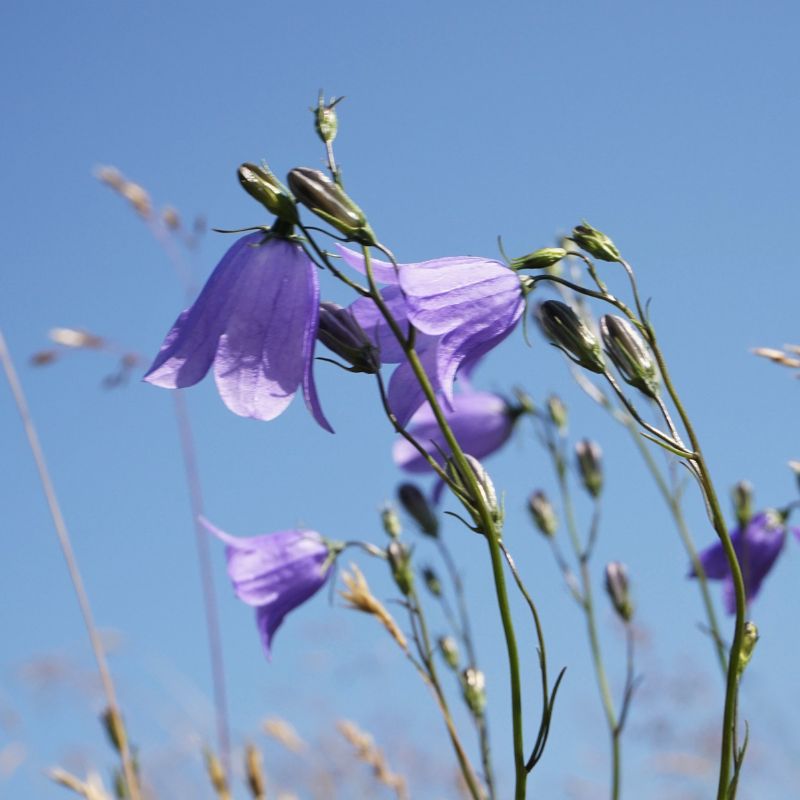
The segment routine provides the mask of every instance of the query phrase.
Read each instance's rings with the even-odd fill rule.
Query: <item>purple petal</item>
[[[387,394],[389,405],[396,418],[399,425],[404,428],[414,414],[426,400],[425,395],[411,366],[410,362],[404,361],[395,370],[390,380]],[[440,395],[442,388],[438,379],[438,344],[435,340],[418,353],[421,364],[429,378],[434,392]]]
[[[216,381],[221,397],[230,410],[240,415],[265,420],[275,419],[289,405],[308,372],[310,357],[309,337],[315,339],[318,320],[318,281],[314,265],[298,245],[282,240],[272,239],[262,246],[254,248],[236,288],[236,303],[220,341],[214,365]]]
[[[728,562],[723,548],[721,542],[717,541],[699,553],[698,556],[703,568],[706,577],[710,579],[722,579],[729,576],[730,572]],[[693,566],[689,572],[690,577],[696,577],[696,573]]]
[[[368,297],[360,297],[348,307],[356,320],[373,343],[379,348],[381,363],[389,364],[402,362],[405,357],[403,350],[382,314],[372,298]],[[409,327],[407,320],[407,304],[400,288],[396,286],[389,286],[381,292],[383,298],[391,314],[399,324],[404,335],[408,335]]]
[[[374,278],[377,282],[391,285],[399,283],[398,271],[393,264],[375,259],[371,259],[371,265]],[[363,255],[337,244],[336,247],[344,262],[353,269],[366,276],[365,259]]]
[[[263,233],[257,232],[241,238],[226,252],[193,305],[180,315],[166,337],[158,354],[144,380],[163,388],[183,388],[193,385],[202,379],[208,371],[214,359],[220,338],[236,304],[237,296],[237,287],[252,260],[253,246],[263,240]]]
[[[480,460],[499,449],[508,440],[513,428],[513,421],[508,412],[508,405],[504,398],[492,393],[481,392],[455,394],[452,410],[445,410],[445,416],[455,436],[466,453]],[[435,420],[430,406],[425,404],[411,420],[410,432],[440,464],[443,460],[440,452],[449,454],[450,450]],[[431,468],[426,460],[406,439],[398,439],[392,451],[395,463],[408,472],[428,472]]]
[[[516,304],[521,298],[521,286],[518,274],[499,262],[473,257],[458,257],[433,260],[414,265],[402,265],[400,285],[407,296],[410,322],[422,332],[434,335],[443,334],[463,326],[476,324],[503,313],[503,309]]]

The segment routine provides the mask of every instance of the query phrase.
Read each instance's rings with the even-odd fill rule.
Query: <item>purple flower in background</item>
[[[405,329],[409,322],[418,332],[417,349],[435,390],[453,403],[453,383],[457,374],[468,375],[480,358],[506,338],[515,327],[524,310],[523,284],[516,272],[500,262],[478,257],[449,257],[416,263],[394,265],[380,261],[372,261],[375,280],[389,285],[382,293],[393,315]],[[383,363],[399,363],[389,384],[389,403],[401,425],[405,425],[426,399],[385,321],[371,299],[363,297],[350,307],[366,333],[372,335],[381,349]],[[358,271],[364,272],[364,257],[339,245],[338,250],[345,262]]]
[[[263,232],[255,232],[239,239],[225,254],[193,305],[182,313],[168,333],[156,358],[145,378],[149,383],[166,388],[181,388],[194,385],[204,377],[213,364],[216,383],[221,397],[229,409],[239,415],[264,420],[274,419],[287,408],[301,384],[308,408],[322,428],[332,431],[320,407],[313,378],[312,367],[319,317],[319,287],[316,268],[298,244],[275,237],[266,239]]]
[[[519,413],[518,409],[511,407],[504,398],[494,393],[471,391],[454,395],[451,409],[444,408],[445,417],[466,454],[481,459],[500,449],[510,436]],[[443,465],[442,452],[449,456],[450,450],[441,432],[429,404],[424,404],[411,419],[409,431],[414,437],[433,457],[436,461]],[[418,451],[405,439],[398,439],[393,448],[393,457],[396,465],[409,472],[431,472],[431,467]]]
[[[226,544],[227,570],[237,597],[245,603],[256,608],[256,621],[266,655],[270,659],[272,638],[288,613],[311,597],[323,586],[331,572],[330,547],[317,532],[308,530],[288,530],[247,538],[235,537],[215,527],[203,518],[199,518],[203,526]]]
[[[785,516],[773,509],[756,514],[744,527],[738,526],[730,535],[743,575],[746,597],[748,603],[755,599],[763,581],[774,565],[785,543],[787,529],[785,525]],[[707,578],[723,581],[723,597],[726,610],[731,614],[735,613],[735,597],[733,583],[729,567],[721,542],[717,542],[698,554]],[[800,529],[791,529],[795,536],[800,536]],[[693,568],[690,573],[690,577],[697,577]]]

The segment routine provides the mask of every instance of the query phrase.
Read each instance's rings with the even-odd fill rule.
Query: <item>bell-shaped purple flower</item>
[[[519,413],[501,396],[487,392],[470,391],[454,394],[451,408],[444,408],[444,414],[455,436],[465,453],[479,459],[483,459],[503,446],[510,436]],[[412,417],[408,431],[443,468],[450,450],[429,405],[425,404]],[[428,461],[405,439],[398,439],[393,446],[393,457],[396,464],[406,471],[419,473],[432,471]]]
[[[201,517],[203,526],[226,544],[227,570],[237,597],[248,605],[255,607],[257,625],[267,658],[271,658],[271,645],[273,637],[286,615],[311,597],[322,587],[331,573],[331,548],[317,532],[309,530],[287,530],[246,538],[235,537],[219,529]]]
[[[741,569],[744,582],[746,598],[749,604],[757,596],[763,581],[773,567],[784,546],[787,530],[784,516],[772,509],[754,515],[746,525],[736,527],[730,535]],[[735,613],[736,608],[733,582],[727,560],[721,542],[717,542],[700,552],[699,557],[707,578],[723,581],[723,597],[726,610],[731,614]],[[791,529],[795,536],[800,536],[800,528]],[[690,577],[697,577],[693,568],[690,573]]]
[[[291,241],[255,232],[239,239],[225,254],[192,306],[181,314],[167,335],[153,364],[145,377],[146,381],[165,388],[184,388],[199,382],[213,365],[216,383],[221,397],[229,409],[242,416],[265,420],[272,420],[284,411],[301,385],[308,408],[321,426],[332,431],[320,407],[313,378],[312,367],[319,317],[319,285],[315,266],[299,245]]]
[[[372,265],[375,280],[389,285],[381,292],[393,315],[405,328],[409,323],[418,331],[417,350],[436,391],[452,402],[454,381],[457,374],[468,375],[480,359],[509,335],[519,321],[524,309],[523,285],[518,274],[501,262],[477,257],[449,257],[416,263],[395,265],[374,259]],[[385,321],[371,299],[363,297],[350,307],[360,324],[379,344],[383,363],[399,363],[389,384],[389,403],[401,426],[405,425],[424,401],[424,395]],[[364,257],[339,245],[339,253],[347,264],[361,272],[365,272]]]

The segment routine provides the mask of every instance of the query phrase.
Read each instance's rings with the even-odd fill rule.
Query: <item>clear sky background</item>
[[[308,110],[319,89],[344,96],[337,150],[348,188],[401,261],[460,254],[495,255],[498,233],[513,256],[547,244],[584,217],[611,235],[637,270],[663,345],[722,492],[743,477],[755,483],[758,505],[783,505],[798,493],[785,462],[799,456],[796,380],[748,353],[752,346],[797,342],[798,100],[797,4],[788,2],[618,2],[382,3],[6,2],[0,12],[0,63],[2,67],[0,321],[20,367],[99,622],[117,635],[112,665],[143,767],[170,797],[208,797],[196,753],[213,735],[205,635],[187,496],[169,394],[138,381],[111,392],[99,386],[112,361],[80,352],[42,371],[26,364],[55,324],[86,328],[151,357],[183,304],[182,290],[162,249],[128,207],[91,176],[96,164],[113,164],[164,203],[226,229],[264,223],[264,216],[235,180],[237,164],[266,158],[277,173],[323,162]],[[607,490],[594,571],[597,586],[605,560],[624,559],[631,569],[641,631],[643,688],[631,715],[624,760],[629,798],[709,797],[713,775],[663,777],[664,753],[701,755],[716,730],[722,694],[711,648],[697,625],[703,613],[675,532],[625,433],[575,387],[560,356],[537,338],[530,350],[518,334],[494,353],[476,375],[477,386],[502,391],[521,383],[538,400],[557,390],[570,406],[572,436],[593,435],[606,450]],[[263,659],[250,611],[233,598],[225,576],[222,548],[213,543],[235,743],[251,738],[265,749],[267,771],[288,789],[299,772],[326,766],[335,719],[346,715],[373,732],[398,770],[411,773],[414,798],[446,798],[452,758],[431,699],[373,621],[316,597],[278,632],[272,664]],[[0,774],[0,797],[49,799],[65,796],[41,776],[54,763],[107,766],[113,761],[94,719],[102,704],[93,681],[91,655],[10,395],[0,387],[0,609],[0,750],[20,742],[25,761]],[[382,538],[376,511],[401,479],[389,456],[393,436],[378,407],[371,380],[319,365],[319,394],[337,435],[320,430],[299,402],[273,424],[240,419],[226,410],[209,380],[188,392],[208,516],[224,529],[245,536],[304,523],[333,538]],[[524,427],[489,465],[508,503],[507,540],[541,608],[552,665],[568,666],[547,755],[531,781],[531,797],[602,797],[607,773],[605,735],[580,618],[523,506],[528,491],[554,482],[530,427]],[[742,713],[751,723],[752,748],[741,797],[785,800],[797,786],[800,652],[796,644],[800,552],[792,540],[752,612],[763,636],[743,690]],[[445,531],[464,566],[489,692],[497,764],[507,796],[511,770],[505,655],[483,543],[452,522]],[[261,718],[281,714],[319,746],[309,761],[291,760],[258,732]],[[533,640],[522,605],[516,604],[527,673],[528,731],[538,713]],[[617,691],[622,679],[622,640],[602,597],[600,620]],[[202,282],[233,239],[209,232],[194,263]],[[713,540],[697,491],[689,487],[686,510],[699,545]],[[381,565],[362,562],[379,597],[393,595]],[[322,293],[342,296],[328,281]]]

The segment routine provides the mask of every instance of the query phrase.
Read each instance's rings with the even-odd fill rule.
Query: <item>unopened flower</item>
[[[483,716],[486,706],[486,682],[484,673],[473,667],[468,667],[462,673],[462,690],[465,702],[472,713],[477,717]]]
[[[784,515],[774,510],[757,513],[745,526],[738,525],[730,535],[741,571],[744,583],[746,599],[748,603],[752,602],[759,593],[762,583],[773,567],[784,546],[787,534]],[[707,579],[723,581],[723,597],[726,610],[732,615],[736,610],[735,592],[729,565],[721,542],[716,542],[698,554]],[[793,535],[800,537],[800,528],[792,528]],[[693,568],[690,573],[690,577],[697,577]]]
[[[529,496],[528,503],[528,508],[535,525],[540,532],[545,536],[552,537],[556,534],[558,526],[558,521],[554,510],[546,494],[543,491],[539,490],[534,492]]]
[[[451,400],[456,374],[467,375],[479,360],[512,332],[521,317],[524,307],[523,283],[515,272],[500,262],[478,257],[449,257],[420,262],[395,265],[377,260],[371,261],[375,281],[388,284],[381,294],[405,333],[409,324],[418,331],[417,346],[421,360],[436,392]],[[426,399],[402,350],[393,339],[391,331],[371,298],[362,298],[351,306],[362,327],[380,346],[382,363],[400,363],[389,384],[389,403],[400,424],[404,425]],[[337,247],[346,264],[363,273],[366,269],[363,256],[345,248]]]
[[[596,498],[600,495],[603,485],[602,451],[598,443],[588,439],[584,439],[576,443],[575,448],[577,467],[584,487],[591,496]]]
[[[492,393],[471,391],[457,394],[453,397],[452,407],[443,409],[446,420],[465,453],[481,460],[501,448],[511,435],[517,417],[513,409],[504,398]],[[437,423],[431,407],[427,403],[412,417],[408,431],[436,461],[444,466],[444,458],[450,454],[450,450]],[[409,472],[430,472],[431,467],[427,460],[405,439],[401,438],[394,443],[393,454],[395,464]]]
[[[584,221],[573,229],[571,239],[582,249],[601,260],[613,262],[621,261],[621,254],[610,238]]]
[[[657,397],[659,386],[658,372],[650,350],[640,335],[629,321],[618,316],[609,314],[602,317],[600,321],[601,337],[607,353],[625,381],[651,398]]]
[[[169,332],[144,380],[163,388],[184,388],[198,383],[213,365],[218,390],[227,407],[237,415],[270,421],[286,410],[301,384],[307,405],[317,422],[326,430],[333,431],[320,408],[313,377],[312,367],[319,317],[319,287],[316,267],[297,243],[256,232],[240,238],[225,254],[193,305],[181,314]]]
[[[626,566],[620,562],[608,562],[605,571],[605,586],[607,594],[618,616],[625,622],[629,622],[633,616],[634,608],[630,595],[628,574]]]
[[[572,361],[593,372],[603,373],[605,369],[600,343],[595,335],[569,306],[559,301],[550,300],[540,303],[534,315],[543,333],[553,344],[564,352]]]
[[[439,530],[439,522],[435,512],[428,500],[422,492],[415,484],[405,483],[398,486],[397,495],[399,500],[405,510],[414,520],[422,533],[429,537],[437,538]]]
[[[266,655],[270,659],[272,638],[287,614],[314,595],[324,584],[331,573],[331,546],[316,531],[291,529],[248,538],[235,537],[217,528],[201,517],[202,525],[226,544],[227,570],[237,597],[248,605],[255,607],[257,624]]]
[[[380,361],[378,349],[369,338],[350,310],[332,302],[324,301],[320,306],[318,338],[326,347],[351,365],[350,371],[374,374],[380,370]]]

